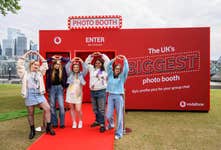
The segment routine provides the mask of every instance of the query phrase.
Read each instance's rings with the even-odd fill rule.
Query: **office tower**
[[[12,57],[13,55],[13,49],[11,48],[6,48],[5,51],[5,55],[9,57]]]
[[[7,31],[7,38],[10,39],[16,39],[19,34],[21,33],[19,29],[12,28],[8,28]]]
[[[1,42],[0,45],[0,57],[2,55],[2,51]]]
[[[7,56],[6,53],[6,48],[7,50],[7,55],[10,48],[12,51],[12,55],[14,55],[13,51],[14,49],[14,40],[12,39],[3,39],[2,42],[2,54],[3,56]]]
[[[217,63],[220,67],[221,66],[221,55],[217,61]]]
[[[15,54],[16,56],[20,56],[24,54],[27,49],[27,39],[25,35],[23,34],[19,34],[16,39]]]

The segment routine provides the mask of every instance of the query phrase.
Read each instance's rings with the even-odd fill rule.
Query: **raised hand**
[[[97,52],[97,55],[103,55],[99,52]]]
[[[41,61],[45,61],[44,57],[40,55],[40,53],[36,51],[33,51],[33,54],[37,55],[37,57],[38,55]]]
[[[83,63],[83,60],[79,57],[75,57],[75,59],[74,57],[75,61],[79,61],[79,62]]]
[[[127,58],[123,55],[122,55],[115,56],[119,59],[125,59]]]
[[[62,57],[63,56],[57,55],[53,55],[52,58],[56,60],[60,60]]]
[[[30,50],[26,52],[26,53],[21,57],[25,59],[28,55],[32,54],[32,50]]]
[[[74,58],[73,57],[71,61],[73,62],[74,61],[80,61],[80,58],[79,57],[75,57]]]
[[[102,54],[99,52],[95,52],[91,54],[93,55],[91,56],[97,56]]]

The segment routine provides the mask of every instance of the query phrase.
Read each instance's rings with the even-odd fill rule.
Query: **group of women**
[[[70,112],[72,120],[72,128],[83,128],[82,109],[81,109],[83,94],[82,87],[86,84],[85,77],[88,71],[90,78],[89,85],[93,111],[95,115],[95,120],[91,125],[91,127],[100,126],[100,132],[105,132],[105,130],[109,130],[115,128],[113,113],[115,107],[117,115],[117,124],[115,132],[115,139],[120,139],[123,135],[123,118],[124,96],[124,84],[126,80],[129,68],[127,60],[125,56],[121,55],[116,56],[114,59],[110,60],[106,55],[99,52],[95,52],[87,57],[85,61],[78,57],[71,59],[56,55],[52,56],[51,58],[45,59],[36,51],[29,51],[22,56],[22,57],[18,59],[17,66],[17,72],[22,81],[22,89],[21,91],[22,95],[25,99],[25,105],[27,106],[28,114],[28,120],[30,127],[29,140],[35,137],[34,117],[34,106],[38,105],[40,107],[44,110],[44,119],[46,122],[46,134],[55,135],[53,128],[58,128],[58,121],[56,111],[56,101],[58,101],[59,111],[60,128],[65,128],[64,92],[66,90],[66,97],[65,102],[69,104]],[[26,57],[29,55],[37,55],[40,60],[30,60],[28,69],[25,67]],[[49,105],[44,95],[46,91],[48,91]],[[43,77],[46,73],[46,87],[45,89]],[[107,108],[106,105],[106,95],[108,97]],[[107,124],[105,127],[105,120],[107,120]]]

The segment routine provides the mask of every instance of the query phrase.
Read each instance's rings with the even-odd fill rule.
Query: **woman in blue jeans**
[[[65,67],[62,66],[62,62],[66,62],[67,60],[61,56],[58,56],[56,55],[51,58],[48,59],[48,62],[52,61],[52,65],[49,66],[46,77],[46,86],[47,90],[49,93],[49,97],[51,109],[51,119],[52,127],[57,128],[58,126],[58,122],[56,110],[56,100],[58,101],[59,111],[60,124],[60,128],[64,128],[65,126],[65,119],[64,100],[64,95],[63,97],[64,90],[66,87],[67,73],[66,75]]]
[[[118,56],[111,60],[109,64],[107,65],[108,81],[107,85],[108,99],[107,113],[106,115],[108,123],[107,128],[108,129],[114,128],[114,123],[113,116],[114,108],[116,108],[117,118],[117,125],[115,133],[115,139],[117,139],[117,140],[123,137],[123,118],[124,98],[123,100],[124,92],[124,84],[128,75],[129,65],[128,67],[128,62],[125,56],[121,55],[118,55]],[[119,63],[117,63],[116,59],[123,59],[123,65]]]
[[[106,94],[107,80],[107,76],[106,67],[110,60],[109,59],[105,54],[101,54],[100,52],[96,52],[90,55],[89,55],[85,61],[87,64],[90,75],[90,89],[92,105],[94,114],[95,114],[95,120],[91,125],[91,127],[95,127],[100,125],[100,132],[104,132],[105,130],[105,116],[106,98]]]

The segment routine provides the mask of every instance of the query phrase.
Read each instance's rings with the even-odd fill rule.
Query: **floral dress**
[[[75,78],[73,82],[74,83],[69,84],[68,89],[67,87],[66,100],[67,103],[78,104],[82,103],[82,87],[81,83],[79,79]]]

